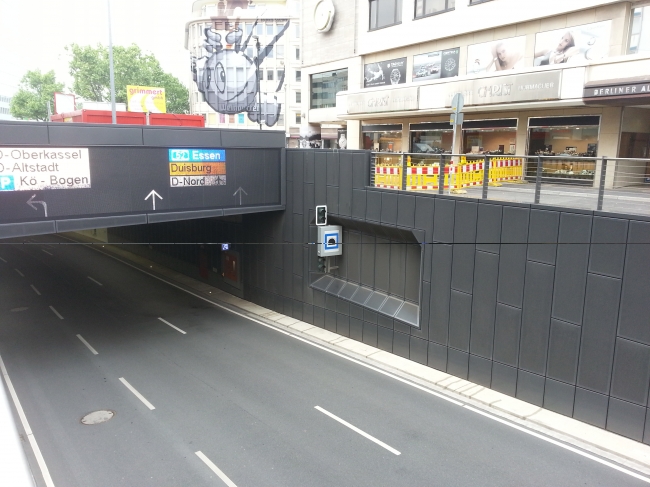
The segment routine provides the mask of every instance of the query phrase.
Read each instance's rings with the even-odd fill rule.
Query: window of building
[[[259,23],[256,26],[256,35],[261,36],[263,33],[263,24]]]
[[[252,23],[246,23],[245,26],[245,31],[246,35],[251,35],[252,33]]]
[[[237,113],[238,123],[240,124],[244,124],[245,122],[244,114],[243,113],[239,113],[238,115]]]
[[[235,116],[234,114],[230,114],[229,117],[229,122],[230,124],[234,124],[235,122]]]
[[[295,123],[297,124],[301,124],[301,115],[298,111],[296,114],[295,112]]]
[[[251,59],[253,59],[254,55],[253,47],[247,47],[246,51],[246,55]]]
[[[302,71],[298,70],[297,69],[295,78],[296,82],[301,82],[301,72]]]
[[[220,123],[224,124],[226,121],[225,114],[221,113],[219,113],[219,123]]]
[[[274,58],[274,54],[276,46],[272,46],[274,47],[268,52],[267,57],[268,58]]]
[[[280,113],[282,114],[279,114],[277,124],[281,126],[285,125],[284,124],[284,114]]]
[[[266,35],[271,36],[275,35],[274,34],[274,24],[270,23],[268,24],[266,24]]]
[[[300,48],[296,48],[295,51],[295,58],[296,60],[300,60]]]
[[[300,24],[294,24],[294,38],[300,38]]]
[[[263,80],[263,70],[259,69],[261,70],[258,70],[258,78],[259,80]]]
[[[296,103],[301,103],[301,91],[296,91],[295,94],[295,99]]]
[[[401,23],[402,17],[402,0],[370,0],[370,23],[369,21],[370,30],[378,29],[389,26]]]
[[[277,72],[278,81],[282,82],[284,79],[285,74],[285,70],[283,69],[278,69]]]
[[[267,80],[270,81],[274,80],[274,70],[267,70]]]
[[[455,0],[416,0],[415,5],[415,18],[419,18],[428,16],[451,10],[455,8]]]
[[[381,124],[377,125],[368,125],[362,126],[363,140],[363,149],[375,152],[401,152],[402,148],[402,128],[401,124]]]
[[[410,153],[416,153],[438,154],[451,153],[453,142],[453,127],[447,122],[433,122],[431,123],[415,123],[410,125],[410,138],[411,144]]]
[[[629,54],[650,53],[650,6],[632,8],[632,14],[630,34]]]
[[[341,91],[346,91],[348,88],[348,69],[344,69],[311,75],[311,84],[310,88],[311,108],[327,108],[336,106],[336,94]]]
[[[463,141],[463,152],[470,154],[516,154],[516,146],[517,119],[495,119],[491,120],[477,120],[465,121],[462,127]]]
[[[279,59],[283,59],[284,57],[284,46],[282,45],[277,45],[275,46],[276,54],[276,58]]]

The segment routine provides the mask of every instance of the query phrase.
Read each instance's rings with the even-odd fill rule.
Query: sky
[[[20,79],[28,70],[55,71],[58,81],[64,82],[67,88],[71,87],[72,80],[68,72],[68,55],[64,48],[71,43],[86,45],[108,44],[107,0],[0,0],[0,94],[11,95],[17,90]],[[190,83],[189,54],[184,48],[184,26],[191,18],[191,6],[195,0],[111,0],[112,36],[114,45],[129,45],[133,43],[156,56],[165,71],[175,75],[186,85]]]

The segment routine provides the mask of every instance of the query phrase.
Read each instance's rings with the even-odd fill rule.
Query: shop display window
[[[365,150],[369,150],[375,152],[402,152],[402,134],[401,125],[373,125],[373,126],[363,126],[363,146]]]
[[[445,122],[439,123],[429,123],[411,124],[410,129],[410,152],[415,154],[419,153],[440,154],[450,154],[453,146],[453,128],[449,123]]]
[[[467,154],[512,155],[516,154],[517,119],[498,119],[496,120],[478,120],[466,121],[463,125],[463,152]]]
[[[577,116],[575,117],[556,117],[529,119],[529,155],[552,156],[558,159],[542,159],[542,177],[555,179],[559,182],[575,180],[593,183],[595,173],[598,148],[599,124],[600,120],[599,116]],[[530,177],[536,176],[538,164],[534,161],[530,161],[527,165],[526,175]]]

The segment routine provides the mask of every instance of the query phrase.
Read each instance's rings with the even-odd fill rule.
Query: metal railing
[[[541,155],[529,156],[505,155],[401,153],[376,152],[372,154],[370,182],[372,186],[389,189],[456,195],[460,197],[562,206],[591,210],[650,215],[650,159],[566,156],[562,155],[546,156]]]

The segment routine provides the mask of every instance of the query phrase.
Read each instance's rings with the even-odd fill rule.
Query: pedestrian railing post
[[[537,161],[536,175],[535,184],[535,189],[534,204],[540,204],[541,191],[542,169],[542,160],[541,156],[537,156]]]
[[[600,178],[598,192],[597,210],[602,211],[604,200],[605,186],[606,176],[606,172],[608,161],[604,155],[601,159]]]
[[[407,162],[407,157],[404,153],[401,156],[402,162],[401,160],[402,172],[401,190],[407,190],[407,172],[408,170],[406,160]]]
[[[441,154],[440,162],[439,166],[438,183],[438,193],[440,194],[444,194],[445,169],[446,162],[445,159],[445,155]]]
[[[483,171],[484,169],[483,180],[482,195],[482,199],[487,199],[488,195],[489,174],[490,168],[490,159],[488,155],[484,155],[484,164]]]

